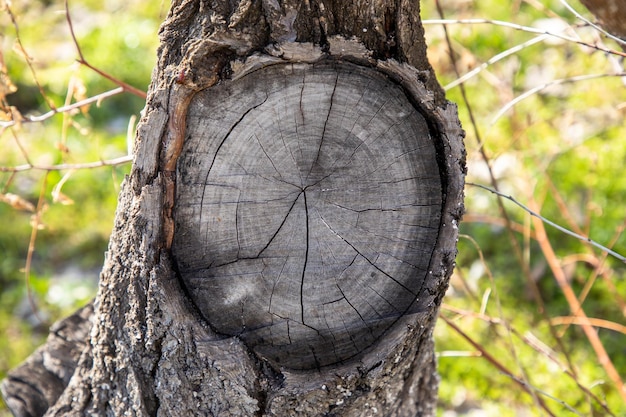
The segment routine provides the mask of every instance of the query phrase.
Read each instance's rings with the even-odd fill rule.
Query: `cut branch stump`
[[[12,372],[1,388],[15,415],[258,416],[434,416],[438,383],[431,331],[455,261],[458,224],[462,216],[465,157],[456,107],[446,100],[428,63],[417,1],[373,1],[363,5],[325,0],[306,2],[241,1],[175,1],[160,34],[162,43],[144,117],[138,129],[133,169],[123,185],[97,300],[78,317],[76,338],[68,338],[63,349],[73,352],[64,368],[67,378],[57,378],[59,370],[34,357]],[[53,351],[53,337],[36,355],[40,358]]]

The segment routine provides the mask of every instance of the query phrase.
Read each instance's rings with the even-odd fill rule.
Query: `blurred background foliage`
[[[468,168],[465,221],[461,224],[458,263],[435,332],[441,377],[440,416],[626,415],[625,398],[619,387],[626,372],[626,337],[624,324],[626,288],[624,262],[539,221],[520,206],[473,184],[495,188],[567,229],[607,246],[622,255],[626,253],[626,238],[622,234],[626,219],[626,177],[621,174],[626,160],[626,85],[621,46],[576,17],[567,4],[593,22],[594,18],[579,2],[521,0],[512,2],[444,0],[441,14],[432,2],[422,2],[429,57],[450,100],[458,104],[460,116],[467,134]],[[466,95],[454,81],[487,62],[484,70],[462,83]],[[451,20],[446,26],[449,43],[441,23],[427,21],[443,18]],[[539,28],[569,39],[530,32]],[[582,329],[583,313],[595,326]],[[525,26],[521,30],[496,21]],[[506,50],[513,53],[498,60]],[[456,60],[450,59],[450,46]],[[511,102],[523,97],[507,110]],[[467,19],[488,19],[482,22]]]
[[[430,60],[451,101],[456,102],[467,134],[468,182],[495,188],[562,226],[625,255],[626,176],[622,175],[626,154],[626,78],[615,75],[623,71],[620,46],[577,18],[561,0],[517,0],[503,4],[498,0],[441,0],[441,14],[432,1],[421,1]],[[625,400],[618,387],[626,370],[626,290],[624,262],[541,222],[513,202],[477,186],[466,186],[466,217],[460,228],[458,264],[435,333],[441,378],[439,416],[463,416],[626,415]],[[4,115],[0,125],[0,296],[0,379],[44,341],[50,324],[93,298],[113,221],[119,184],[129,169],[128,163],[89,169],[33,169],[105,161],[126,156],[132,147],[132,130],[143,106],[142,98],[125,93],[33,123],[8,124],[10,113],[32,116],[117,88],[114,83],[75,61],[78,57],[61,1],[14,0],[0,12],[0,53],[5,67],[0,74]],[[145,92],[155,63],[158,27],[170,5],[160,2],[73,0],[69,4],[76,37],[89,64]],[[600,346],[582,327],[581,310],[593,322]],[[450,84],[484,63],[490,64],[463,83],[467,102],[459,85]],[[508,27],[497,20],[562,35],[569,39]],[[581,4],[571,0],[570,6],[593,21],[593,17]],[[499,116],[508,104],[533,89],[537,89]],[[493,58],[517,46],[523,46],[501,59]],[[576,308],[567,294],[573,294],[582,307]],[[33,261],[25,273],[30,245]],[[439,19],[444,15],[449,42]],[[38,308],[34,315],[28,292]],[[607,359],[618,377],[607,368]]]

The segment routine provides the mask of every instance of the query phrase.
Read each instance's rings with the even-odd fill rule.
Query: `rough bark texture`
[[[100,289],[90,315],[90,307],[64,323],[72,323],[77,331],[62,338],[61,348],[52,335],[50,341],[2,384],[3,395],[16,415],[78,416],[87,415],[181,416],[190,415],[237,416],[320,416],[434,416],[437,382],[432,333],[438,309],[452,271],[456,250],[457,224],[463,212],[464,153],[461,130],[454,105],[447,103],[427,60],[417,0],[384,1],[278,0],[212,1],[174,0],[169,16],[162,27],[158,65],[154,73],[144,117],[138,129],[134,164],[130,175],[123,183],[114,227],[100,281]],[[188,127],[187,115],[198,94],[218,94],[220,90],[211,88],[270,65],[302,63],[312,65],[330,60],[345,62],[382,74],[400,90],[428,123],[441,182],[438,231],[419,293],[425,302],[394,318],[396,324],[384,331],[380,342],[370,343],[354,358],[341,357],[330,365],[301,370],[270,360],[244,343],[245,339],[216,333],[207,322],[180,278],[170,246],[177,241],[177,188],[187,167],[176,165],[194,151],[184,148]],[[61,358],[52,366],[44,358]],[[199,122],[191,116],[188,124]]]

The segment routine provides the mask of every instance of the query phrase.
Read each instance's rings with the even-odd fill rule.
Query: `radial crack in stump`
[[[441,174],[432,134],[424,117],[407,96],[403,88],[376,70],[340,61],[328,60],[313,64],[276,64],[260,69],[197,94],[189,109],[187,139],[179,161],[175,217],[177,222],[173,250],[181,278],[192,299],[213,329],[220,334],[239,337],[258,355],[276,366],[294,369],[312,369],[343,362],[356,357],[373,344],[403,315],[426,308],[420,300],[440,225],[443,199]]]

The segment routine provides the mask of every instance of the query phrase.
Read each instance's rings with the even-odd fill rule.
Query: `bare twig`
[[[526,383],[530,385],[530,379],[526,370],[519,358],[518,354],[512,339],[512,330],[509,322],[505,317],[502,308],[494,277],[491,270],[488,266],[481,248],[474,238],[468,235],[460,234],[458,238],[464,238],[470,241],[474,246],[477,251],[479,258],[485,269],[485,272],[490,282],[490,288],[494,295],[499,316],[501,319],[501,323],[505,329],[508,337],[508,343],[506,343],[511,355],[518,367],[523,377],[522,380]],[[541,405],[539,400],[533,391],[528,391],[537,405]],[[480,312],[481,316],[486,310],[486,297],[484,297]],[[484,294],[488,297],[488,292]]]
[[[24,159],[26,160],[27,164],[31,164],[29,155],[16,134],[14,129],[10,129],[13,139]]]
[[[486,322],[493,324],[502,324],[502,319],[485,314],[481,312],[479,313],[467,310],[461,309],[446,303],[442,303],[441,309],[447,311],[457,314],[464,317],[469,317],[479,319]]]
[[[574,316],[559,316],[551,319],[551,325],[564,325],[569,326],[570,324],[583,325],[587,325],[606,329],[621,333],[626,335],[626,326],[607,320],[603,319],[586,317]]]
[[[563,84],[609,77],[626,77],[626,73],[609,74],[605,73],[601,74],[591,74],[583,75],[561,79],[553,80],[533,88],[529,90],[512,100],[501,108],[493,118],[491,122],[492,125],[496,123],[508,110],[523,100],[543,90],[552,86]]]
[[[37,235],[41,224],[41,216],[42,216],[45,204],[45,192],[46,190],[48,173],[46,173],[43,178],[42,184],[35,213],[33,214],[31,224],[31,234],[28,247],[27,255],[24,268],[24,277],[26,285],[28,299],[34,315],[40,323],[44,323],[44,321],[39,314],[37,305],[33,295],[30,279],[31,277],[31,268]]]
[[[463,84],[459,84],[462,97],[469,116],[474,135],[478,145],[478,149],[483,160],[488,170],[491,183],[495,189],[498,189],[498,183],[489,162],[489,158],[484,147],[481,134],[470,103]],[[449,57],[456,75],[460,78],[458,67],[451,40],[446,26],[444,24],[443,28],[446,41],[448,45]],[[524,267],[520,249],[516,239],[513,238],[511,228],[507,227],[509,231],[509,235],[516,254],[523,268]],[[500,212],[508,227],[511,223],[511,221],[504,206],[499,202]],[[443,18],[443,10],[440,4],[439,0],[436,0],[436,5],[439,15]]]
[[[605,264],[608,253],[604,252],[600,257],[593,257],[586,261],[594,266],[591,276],[587,279],[583,288],[579,294],[578,297],[579,304],[582,306],[598,277],[600,275],[604,278],[605,284],[613,291],[611,291],[615,296],[620,307],[623,315],[625,314],[625,305],[613,283],[607,276]],[[617,229],[613,237],[607,247],[612,248],[613,247],[623,232],[626,226],[626,221],[624,221]],[[560,331],[563,336],[569,327],[569,324],[573,324],[575,320],[572,320],[571,323],[560,323],[565,325]],[[573,315],[574,319],[577,317]]]
[[[447,91],[467,81],[475,76],[491,65],[509,56],[513,55],[526,48],[543,41],[549,37],[549,35],[544,34],[536,37],[528,41],[518,45],[496,55],[472,70],[448,84],[443,88]]]
[[[119,94],[124,92],[123,87],[119,87],[112,90],[107,91],[86,99],[71,104],[66,106],[56,108],[38,116],[25,117],[19,120],[0,121],[0,127],[4,128],[13,126],[19,123],[32,123],[44,121],[58,114],[76,109],[95,102],[99,102],[105,99]]]
[[[562,214],[572,230],[576,233],[581,235],[585,234],[583,231],[574,219],[567,205],[560,192],[552,180],[548,175],[545,180],[549,188],[549,191],[556,204],[558,208],[560,213]]]
[[[510,327],[512,333],[532,349],[544,356],[550,361],[559,367],[582,391],[596,402],[604,411],[609,416],[616,416],[608,407],[607,404],[603,401],[580,382],[573,371],[562,363],[555,355],[554,351],[546,346],[531,333],[522,336],[514,327]],[[443,310],[448,311],[467,318],[473,318],[481,320],[494,325],[502,325],[504,324],[502,319],[479,313],[462,309],[443,303],[441,307]],[[562,323],[558,319],[562,318],[551,319],[551,323],[555,325],[561,324],[568,324],[564,321],[570,318],[565,316]]]
[[[51,109],[55,109],[55,105],[53,101],[47,96],[41,84],[38,79],[34,68],[32,64],[32,58],[28,54],[21,40],[19,27],[16,19],[10,7],[8,2],[3,2],[4,9],[6,10],[10,18],[15,30],[16,36],[16,41],[19,46],[20,51],[23,56],[28,67],[41,95]]]
[[[68,0],[65,0],[65,13],[71,35],[79,56],[78,62],[85,66],[124,89],[124,91],[131,93],[145,100],[147,96],[146,93],[116,78],[92,65],[85,59],[75,34],[69,10]]]
[[[542,390],[534,386],[529,384],[525,381],[513,375],[506,375],[514,380],[519,384],[527,387],[529,391],[532,391],[542,395],[558,403],[567,409],[571,412],[579,416],[584,417],[584,415],[568,404],[562,400],[557,398]]]
[[[0,172],[11,172],[13,173],[31,170],[56,171],[69,170],[92,169],[108,166],[117,166],[132,162],[133,155],[126,155],[117,158],[106,160],[82,163],[70,164],[46,165],[40,165],[28,164],[11,167],[0,167]]]
[[[468,342],[477,350],[481,352],[482,357],[483,357],[505,375],[509,376],[513,373],[492,355],[479,343],[474,340],[451,320],[442,315],[438,315],[442,320],[462,337]],[[532,391],[527,385],[516,378],[512,378],[512,380],[519,384],[527,393],[536,398],[539,405],[549,416],[556,416],[548,407],[541,397],[536,397]]]
[[[615,417],[615,415],[608,407],[608,405],[588,388],[582,384],[573,371],[562,364],[555,356],[554,351],[546,346],[530,332],[528,332],[524,335],[519,334],[514,328],[513,332],[528,346],[537,352],[542,354],[561,369],[564,373],[574,381],[578,387],[580,389],[590,398],[594,400],[604,411],[606,415]]]
[[[495,194],[512,202],[534,217],[566,234],[584,242],[588,243],[609,254],[622,262],[626,263],[626,257],[602,245],[587,237],[578,234],[561,226],[554,222],[547,219],[520,202],[510,195],[505,194],[499,191],[480,184],[469,182],[465,184],[480,188]]]
[[[421,21],[425,25],[431,25],[438,24],[446,26],[446,25],[465,24],[487,24],[505,27],[531,33],[546,35],[574,43],[610,54],[626,57],[626,53],[612,49],[605,48],[598,45],[588,43],[576,38],[545,30],[516,24],[509,22],[486,19],[429,19]]]
[[[597,278],[600,274],[605,275],[603,271],[606,259],[608,253],[604,252],[600,258],[596,260],[596,264],[590,277],[586,281],[584,287],[579,295],[579,301],[581,305],[585,300]],[[626,220],[618,227],[613,237],[607,246],[608,248],[612,248],[616,244],[618,239],[623,232],[626,225]],[[615,294],[619,297],[619,295],[616,290]]]
[[[537,309],[547,323],[549,319],[541,293],[537,284],[532,278],[530,268],[521,247],[514,234],[512,226],[512,222],[501,198],[497,198],[497,202],[499,211],[506,225],[508,237],[519,265],[531,291],[537,305]],[[468,98],[462,82],[459,87],[463,101],[467,109],[472,127],[478,144],[478,150],[488,170],[490,181],[494,189],[499,190],[498,182],[491,167],[490,161],[486,151]],[[446,42],[448,46],[449,57],[456,75],[459,79],[460,75],[452,43],[447,28],[448,23],[457,23],[460,21],[449,21],[444,18],[443,10],[438,0],[435,3],[439,15],[441,19],[433,22],[437,22],[442,24]],[[550,331],[556,342],[560,347],[573,370],[572,360],[553,327],[549,327]],[[480,18],[480,23],[489,23],[489,21]],[[538,31],[534,33],[544,34],[546,31]],[[509,23],[501,22],[506,26],[511,26]],[[478,23],[478,21],[469,20],[474,23]],[[520,28],[524,27],[514,24]]]
[[[602,28],[583,16],[574,9],[568,2],[564,0],[560,0],[561,3],[578,19],[582,21],[586,24],[592,27],[605,36],[613,40],[622,45],[626,45],[626,41],[606,31]]]
[[[525,233],[525,229],[524,225],[514,222],[509,225],[506,224],[505,220],[500,217],[495,216],[491,216],[487,214],[481,214],[473,212],[466,212],[463,217],[463,223],[480,223],[487,224],[504,228],[505,227],[511,227],[516,232],[521,234]],[[533,238],[533,234],[531,230],[529,237]]]
[[[537,235],[537,240],[549,266],[569,306],[571,312],[576,316],[581,318],[581,327],[596,354],[598,361],[603,367],[608,376],[612,381],[623,400],[626,401],[626,390],[619,374],[607,353],[594,327],[589,324],[587,316],[579,302],[561,267],[554,251],[545,231],[544,223],[555,225],[554,223],[546,221],[532,209],[526,208],[530,214],[534,217],[533,222]],[[525,207],[511,198],[509,199],[522,207]],[[556,225],[561,230],[568,230]],[[532,206],[537,204],[531,201]]]
[[[607,404],[589,389],[582,385],[583,378],[579,377],[575,366],[568,356],[570,345],[564,345],[562,340],[559,336],[561,329],[569,324],[580,324],[587,337],[591,347],[595,350],[595,358],[592,357],[595,362],[602,365],[614,386],[623,398],[623,385],[612,363],[599,339],[592,334],[595,330],[593,324],[598,325],[602,324],[606,327],[614,325],[612,329],[618,331],[618,325],[613,321],[597,322],[592,319],[587,319],[585,313],[582,309],[582,301],[591,288],[596,274],[605,277],[610,282],[608,277],[611,273],[610,267],[606,266],[604,261],[607,256],[612,256],[626,263],[626,257],[612,250],[613,241],[607,246],[601,245],[586,237],[590,233],[584,226],[578,227],[574,223],[569,225],[566,221],[564,225],[572,230],[569,230],[540,216],[541,205],[534,202],[533,210],[516,200],[512,197],[501,192],[497,184],[493,179],[488,177],[486,186],[481,187],[496,194],[502,219],[492,221],[507,228],[510,236],[512,231],[518,231],[524,233],[523,248],[522,256],[518,256],[522,271],[517,273],[526,275],[529,279],[529,288],[536,284],[529,275],[528,268],[530,264],[531,254],[530,248],[537,248],[532,239],[536,239],[545,255],[549,265],[553,272],[562,291],[570,306],[571,318],[568,322],[569,317],[562,318],[562,323],[549,317],[543,306],[542,295],[534,293],[539,308],[548,329],[554,338],[556,343],[551,341],[548,358],[558,364],[562,371],[570,377],[578,386],[579,394],[594,408],[593,412],[599,412],[604,415],[614,415],[608,408]],[[463,83],[475,76],[497,62],[501,61],[514,54],[518,54],[521,50],[542,41],[547,41],[551,39],[560,39],[569,43],[579,45],[586,48],[579,48],[574,45],[566,45],[568,52],[574,47],[574,51],[578,50],[584,54],[589,54],[595,51],[601,51],[608,54],[616,60],[620,57],[626,56],[624,52],[612,50],[610,46],[603,45],[601,41],[597,41],[598,34],[594,33],[592,37],[582,36],[582,32],[576,30],[577,27],[583,27],[582,24],[566,27],[566,32],[562,32],[558,29],[551,28],[550,31],[515,24],[484,19],[474,19],[444,20],[440,11],[441,20],[424,20],[423,24],[442,24],[450,56],[451,66],[458,73],[455,81],[446,86],[446,89],[458,87],[464,102],[468,108],[471,123],[464,122],[468,130],[477,132],[478,146],[475,151],[480,153],[487,166],[491,165],[489,159],[485,158],[489,153],[490,149],[483,153],[483,147],[485,146],[478,135],[479,126],[477,126],[472,114],[467,98],[463,89]],[[462,76],[459,75],[453,53],[452,46],[445,26],[452,24],[482,24],[480,23],[500,26],[535,34],[537,35],[524,43],[516,44],[511,48],[490,57],[488,61],[474,65],[472,70]],[[593,263],[588,264],[594,268],[593,276],[588,280],[582,293],[572,298],[573,290],[563,278],[569,279],[562,268],[563,264],[555,255],[550,246],[545,233],[545,222],[565,233],[587,244],[584,251],[585,258],[594,259]],[[505,366],[515,370],[515,374],[510,373],[511,378],[519,385],[525,385],[525,389],[529,392],[533,392],[542,397],[552,406],[547,398],[550,398],[577,415],[581,415],[582,409],[576,411],[575,407],[579,406],[578,400],[572,403],[573,407],[541,390],[546,390],[554,395],[545,385],[534,387],[530,381],[523,377],[513,364],[517,358],[513,350],[513,358],[506,358],[496,357]],[[521,337],[511,323],[507,323],[506,319],[500,313],[499,317],[489,317],[482,308],[480,312],[476,306],[476,312],[469,314],[498,325],[505,326],[509,333]],[[501,206],[505,199],[510,200],[527,212],[523,214],[524,225],[516,224],[506,218],[506,212],[513,213],[516,208],[509,207],[505,210]],[[557,85],[566,82],[575,82],[587,79],[592,79],[609,76],[626,77],[622,70],[609,70],[616,75],[605,74],[599,75],[586,75],[579,77],[574,77],[566,81],[558,80],[552,83]],[[523,129],[520,129],[519,122],[522,118],[514,118],[509,121],[512,126],[506,124],[501,126],[505,132],[513,132],[515,139],[523,138]],[[503,109],[497,117],[501,117],[514,106],[526,97],[520,97],[507,104],[508,108]],[[510,343],[499,328],[497,341],[506,344]],[[527,345],[541,353],[541,348],[523,339]],[[484,350],[474,344],[473,346],[481,353],[490,348],[483,344]],[[526,123],[534,123],[536,119],[527,115]],[[484,220],[475,215],[469,217],[471,221]],[[502,143],[494,142],[494,148],[502,149]],[[550,83],[538,88],[537,92],[554,84]],[[491,298],[493,304],[493,298],[497,299],[497,293],[492,293]],[[457,308],[456,313],[466,315]],[[519,248],[512,240],[514,249]],[[515,240],[520,241],[519,236],[515,235]],[[602,254],[598,252],[596,248],[602,249]],[[521,347],[516,339],[516,347]],[[531,38],[522,34],[522,38]],[[443,306],[445,311],[450,306]],[[600,57],[597,53],[592,57]],[[512,98],[510,95],[504,102]],[[467,330],[462,326],[457,326],[464,330]],[[604,410],[596,410],[599,406]],[[542,224],[541,229],[536,223]],[[468,339],[467,335],[459,334]],[[573,220],[571,215],[567,220]],[[562,270],[556,271],[557,266]],[[498,133],[502,132],[498,126]],[[574,262],[581,262],[580,258]],[[578,297],[578,304],[574,302]],[[526,116],[523,112],[520,117]],[[546,265],[541,262],[542,268]],[[567,398],[562,399],[570,402]],[[559,16],[552,16],[561,19]],[[489,274],[489,267],[486,272]],[[529,95],[534,94],[529,91]],[[515,146],[516,142],[511,142]],[[476,338],[476,343],[480,343]],[[599,395],[604,395],[605,391]]]

